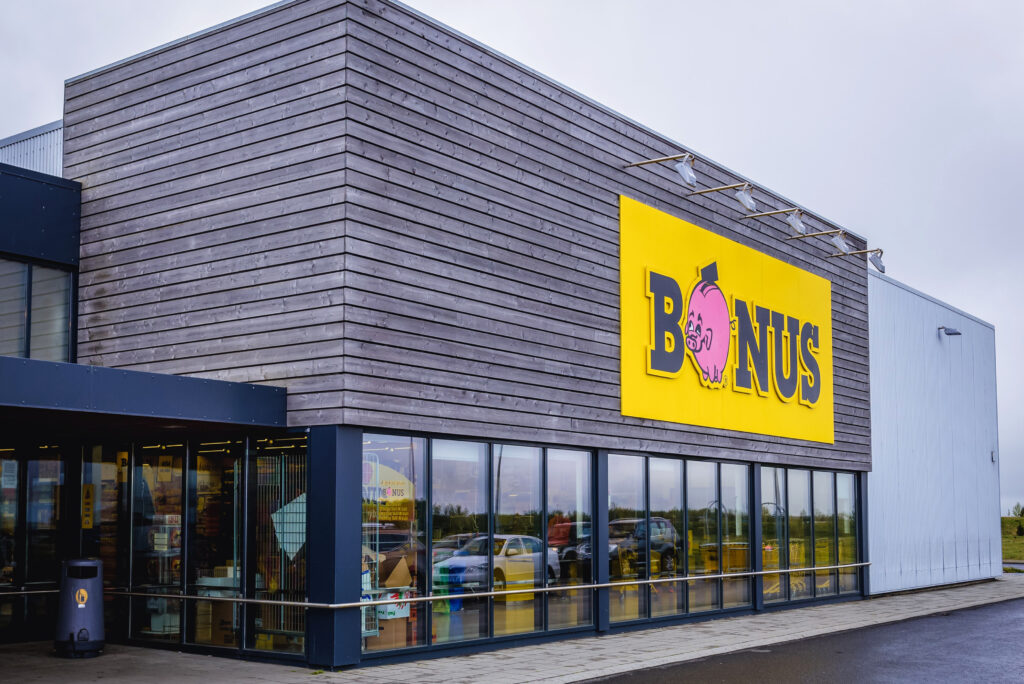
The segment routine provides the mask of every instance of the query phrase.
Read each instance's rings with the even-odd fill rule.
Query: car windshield
[[[467,544],[463,549],[458,552],[459,555],[482,556],[488,554],[487,537],[482,536],[475,538]],[[500,554],[505,544],[505,539],[494,539],[494,555]]]
[[[628,523],[609,523],[609,537],[614,538],[621,538],[635,535],[637,527],[636,523],[626,522]]]

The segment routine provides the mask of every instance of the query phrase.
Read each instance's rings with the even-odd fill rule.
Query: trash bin
[[[55,648],[58,654],[68,657],[89,657],[98,655],[104,646],[103,583],[101,561],[96,559],[75,559],[66,561],[62,565],[59,600],[55,636]]]

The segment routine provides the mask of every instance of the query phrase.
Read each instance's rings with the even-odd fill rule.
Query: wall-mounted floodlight
[[[803,211],[795,207],[753,214],[746,215],[741,218],[745,219],[756,218],[775,215],[787,214],[785,220],[799,236],[806,234],[806,227],[802,221]]]
[[[678,161],[673,166],[676,171],[680,176],[684,184],[692,188],[697,188],[697,178],[693,168],[695,158],[692,153],[681,153],[683,154],[674,155],[641,161],[628,164],[623,168],[628,168],[650,164],[660,163],[672,161]]]
[[[840,250],[840,253],[828,255],[831,258],[864,254],[868,254],[868,261],[881,273],[885,273],[885,267],[882,258],[883,250],[879,248],[862,250],[848,251]]]
[[[756,203],[752,196],[752,185],[746,182],[710,188],[689,193],[690,194],[686,196],[699,195],[735,189],[738,189],[734,196],[743,207],[749,211],[756,211]]]
[[[961,331],[955,328],[944,326],[939,326],[937,330],[947,336],[958,336],[962,335]]]
[[[835,229],[833,230],[821,231],[810,233],[804,233],[788,237],[787,240],[802,239],[821,236],[831,236],[830,241],[841,251],[845,253],[849,250],[849,247],[843,238],[845,231],[841,229]]]

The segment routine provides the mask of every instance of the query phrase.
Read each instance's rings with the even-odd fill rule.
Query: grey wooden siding
[[[83,183],[83,200],[79,320],[79,359],[81,363],[288,386],[290,410],[317,406],[323,422],[339,421],[343,361],[345,68],[345,8],[336,2],[311,0],[280,7],[69,82],[66,87],[64,173]]]
[[[863,259],[828,259],[824,241],[785,241],[789,228],[781,219],[741,222],[730,196],[687,197],[670,166],[623,170],[625,163],[680,151],[672,143],[404,8],[377,0],[352,1],[348,16],[347,232],[344,420],[353,424],[588,446],[863,469],[870,466],[866,271]],[[622,417],[619,412],[618,285],[618,194],[625,194],[832,280],[833,285],[836,423],[835,446]],[[711,186],[738,180],[717,167],[698,163],[701,181]],[[758,200],[782,207],[763,194]]]
[[[377,0],[344,3],[307,0],[282,7],[68,84],[65,174],[84,183],[81,359],[106,365],[289,385],[292,424],[340,423],[500,439],[862,469],[870,466],[866,272],[863,259],[827,259],[823,240],[784,241],[789,227],[780,219],[741,222],[729,196],[688,197],[668,166],[624,170],[625,163],[680,151],[669,141],[399,5]],[[833,281],[836,444],[825,445],[622,417],[618,409],[618,199],[621,192]],[[718,185],[737,181],[717,165],[697,164],[702,183]],[[779,201],[755,192],[760,202],[779,207]]]

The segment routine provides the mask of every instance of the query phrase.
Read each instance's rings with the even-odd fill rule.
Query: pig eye
[[[695,332],[698,337],[701,335],[701,327],[702,327],[699,322],[696,327]]]

